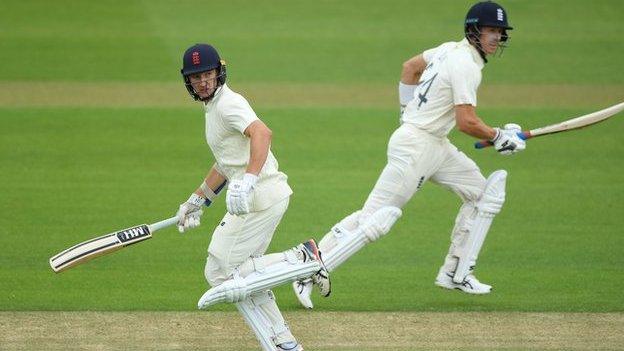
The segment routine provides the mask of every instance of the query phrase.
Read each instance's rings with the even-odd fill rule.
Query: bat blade
[[[583,128],[603,121],[615,115],[624,110],[624,102],[613,106],[585,115],[558,123],[535,129],[518,133],[519,137],[525,140],[534,137],[546,135]],[[475,148],[480,149],[494,145],[490,140],[480,140],[475,143]]]
[[[555,124],[535,129],[529,132],[534,136],[539,136],[583,128],[603,121],[611,117],[624,110],[624,102],[610,107],[585,115]]]
[[[132,244],[149,239],[153,236],[148,225],[144,224],[108,234],[86,241],[82,242],[67,249],[50,258],[49,263],[54,272],[58,273],[98,257],[114,252]]]

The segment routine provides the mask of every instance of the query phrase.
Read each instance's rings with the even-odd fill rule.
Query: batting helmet
[[[480,39],[480,28],[485,26],[490,27],[502,28],[503,29],[499,45],[500,50],[499,54],[502,53],[502,48],[506,47],[505,43],[509,38],[507,31],[514,29],[509,24],[507,18],[507,14],[504,8],[495,2],[489,1],[475,3],[468,11],[464,24],[465,37],[475,45],[486,62],[485,55],[481,46]]]
[[[190,75],[215,69],[217,70],[217,88],[226,82],[226,68],[225,63],[220,57],[217,51],[213,46],[206,44],[195,44],[186,50],[183,56],[183,65],[181,71],[186,87],[190,95],[196,100],[201,100],[206,101],[210,99],[214,96],[214,93],[209,97],[202,99],[197,93],[191,85],[189,77]]]

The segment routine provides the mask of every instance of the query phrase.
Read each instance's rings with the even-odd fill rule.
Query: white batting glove
[[[521,127],[516,124],[510,123],[505,125],[503,129],[495,128],[497,133],[495,137],[492,141],[496,150],[503,155],[510,155],[526,149],[526,142],[517,135],[522,131]]]
[[[186,230],[187,230],[200,226],[200,218],[203,213],[202,209],[202,205],[205,203],[205,199],[198,195],[193,193],[186,202],[180,205],[179,209],[176,215],[178,219],[178,229],[181,234]]]
[[[250,212],[251,203],[253,190],[258,179],[258,176],[246,172],[242,179],[234,180],[230,182],[228,188],[226,196],[226,201],[227,211],[231,214],[239,216]]]

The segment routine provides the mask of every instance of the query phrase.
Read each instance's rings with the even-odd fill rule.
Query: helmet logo
[[[497,11],[497,20],[502,22],[503,20],[504,22],[504,13],[502,9],[500,8],[498,8]]]
[[[200,53],[196,51],[192,53],[192,64],[195,65],[199,65],[200,63]]]

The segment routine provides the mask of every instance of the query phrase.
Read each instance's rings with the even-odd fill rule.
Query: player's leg
[[[388,147],[388,162],[381,174],[362,209],[346,217],[332,228],[322,239],[319,244],[323,259],[328,270],[333,270],[357,252],[368,243],[375,241],[388,232],[402,213],[400,209],[413,195],[442,162],[444,153],[439,146],[441,140],[419,131],[409,125],[402,125],[391,137]],[[310,298],[312,287],[310,282],[305,280],[293,282],[293,288],[298,299],[304,307],[312,308],[313,304]]]
[[[328,270],[333,270],[361,248],[364,244],[375,241],[388,232],[396,221],[401,215],[401,209],[414,194],[435,171],[442,163],[444,153],[439,147],[440,140],[407,124],[405,124],[395,131],[389,141],[387,154],[388,161],[361,210],[354,213],[342,220],[318,243]]]
[[[339,223],[332,227],[331,231],[325,235],[319,244],[325,266],[330,272],[369,243],[375,241],[388,232],[396,221],[401,215],[401,210],[395,207],[387,206],[381,208],[371,216],[358,223],[360,217],[360,210],[348,216]],[[300,303],[307,308],[313,308],[313,303],[310,297],[313,289],[313,280],[311,279],[293,281],[293,289]]]
[[[256,335],[264,350],[298,349],[297,342],[290,332],[269,288],[281,282],[292,281],[292,277],[309,276],[320,270],[320,263],[314,252],[315,248],[313,243],[307,243],[296,248],[279,253],[260,256],[268,246],[273,234],[287,207],[288,201],[286,200],[264,211],[241,216],[226,215],[215,231],[209,249],[209,254],[205,271],[206,278],[213,287],[200,300],[198,304],[204,307],[216,302],[224,300],[235,303]]]
[[[479,294],[485,294],[491,292],[491,286],[480,282],[473,274],[478,256],[493,219],[500,210],[504,201],[506,172],[501,170],[495,172],[486,180],[475,163],[449,143],[447,157],[444,164],[437,173],[432,176],[433,181],[449,188],[461,197],[463,202],[456,219],[454,228],[451,234],[451,243],[448,253],[436,279],[436,285],[451,289],[458,289],[468,293]]]
[[[264,350],[304,350],[296,341],[277,306],[273,292],[269,290],[267,291],[254,293],[246,299],[235,304],[237,308],[258,339]]]
[[[408,124],[404,124],[393,133],[388,144],[387,157],[387,163],[363,206],[361,210],[361,218],[367,218],[383,207],[389,206],[401,208],[411,199],[414,194],[425,182],[442,164],[444,153],[440,146],[441,140]]]
[[[214,304],[225,302],[232,303],[241,301],[255,292],[267,290],[285,283],[289,283],[295,280],[312,278],[319,288],[323,296],[328,296],[331,290],[329,282],[329,276],[323,265],[314,240],[310,240],[284,252],[256,257],[251,257],[234,270],[226,280],[208,290],[198,301],[198,308],[204,309]],[[209,261],[207,266],[211,266]]]

